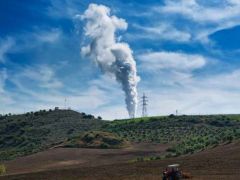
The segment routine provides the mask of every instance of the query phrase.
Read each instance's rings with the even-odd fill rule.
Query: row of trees
[[[170,143],[175,145],[169,149],[169,153],[175,155],[179,155],[183,154],[190,153],[223,143],[227,143],[231,142],[236,139],[240,139],[240,121],[231,117],[219,115],[220,116],[177,116],[161,117],[145,118],[133,120],[125,121],[116,121],[104,127],[109,131],[116,133],[120,136],[130,141],[135,142],[147,142],[166,143]]]

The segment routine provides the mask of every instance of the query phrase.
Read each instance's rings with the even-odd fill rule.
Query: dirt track
[[[239,167],[240,167],[240,142],[221,146],[195,154],[187,156],[163,160],[143,162],[133,163],[124,163],[120,160],[121,156],[117,158],[115,164],[112,160],[110,166],[107,162],[105,165],[99,165],[102,163],[95,159],[95,164],[91,166],[83,166],[83,164],[74,164],[74,163],[70,166],[65,166],[66,164],[63,165],[64,169],[57,169],[59,168],[41,172],[18,175],[12,176],[7,176],[0,178],[1,179],[161,179],[161,172],[166,165],[174,163],[181,163],[183,171],[191,173],[194,177],[194,179],[219,180],[234,180],[239,179],[240,175]],[[14,167],[12,161],[13,165],[9,164],[9,168]],[[19,161],[14,162],[18,164]],[[116,156],[112,154],[111,156]]]

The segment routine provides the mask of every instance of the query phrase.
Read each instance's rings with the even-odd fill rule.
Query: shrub
[[[6,167],[5,166],[0,164],[0,175],[2,175],[6,173]]]
[[[92,134],[87,134],[82,138],[83,140],[84,141],[88,143],[92,142],[93,138],[94,140],[94,135]]]
[[[121,143],[121,139],[111,138],[106,137],[105,139],[103,136],[103,142],[104,142],[110,145],[117,145]]]
[[[100,144],[100,148],[106,149],[109,148],[109,145],[105,143],[101,143],[103,144]]]

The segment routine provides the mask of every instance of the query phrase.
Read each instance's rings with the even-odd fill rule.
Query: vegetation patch
[[[86,132],[79,136],[77,136],[68,140],[68,141],[64,143],[63,147],[82,148],[107,148],[112,149],[117,148],[121,148],[125,147],[129,145],[129,143],[122,138],[121,138],[117,135],[112,133],[99,131],[89,131],[91,132]]]
[[[148,117],[132,119],[109,121],[101,120],[101,117],[96,117],[84,113],[80,113],[70,110],[62,110],[57,109],[53,110],[43,110],[36,112],[32,112],[20,115],[0,115],[0,160],[6,160],[13,159],[17,157],[27,155],[48,149],[65,142],[65,146],[74,147],[103,148],[117,148],[124,147],[129,142],[151,142],[171,145],[167,152],[166,156],[177,156],[185,154],[189,154],[209,148],[214,147],[220,144],[229,143],[240,139],[240,115],[210,115],[188,116],[184,115],[180,116],[169,115],[171,116]]]
[[[45,150],[54,146],[67,139],[78,135],[79,133],[91,130],[99,129],[105,122],[99,117],[95,118],[94,116],[83,113],[79,113],[71,110],[62,110],[57,109],[53,110],[42,110],[35,112],[30,112],[25,114],[17,115],[0,115],[0,160],[8,160],[13,159],[17,157],[32,154],[41,151]]]
[[[0,164],[0,175],[2,175],[6,173],[6,167],[2,164]]]
[[[159,117],[149,117],[125,120],[117,120],[105,125],[104,126],[105,131],[113,132],[117,134],[121,137],[125,138],[129,141],[134,142],[152,142],[166,144],[172,144],[168,151],[164,157],[139,157],[143,160],[152,159],[156,159],[177,156],[185,154],[189,154],[209,148],[214,147],[220,144],[227,143],[240,139],[240,120],[239,115],[221,115],[199,116],[179,116],[169,115],[171,116]]]

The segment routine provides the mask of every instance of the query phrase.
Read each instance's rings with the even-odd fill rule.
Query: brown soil
[[[148,155],[163,152],[167,146],[143,144],[133,146],[132,149],[116,150],[75,149],[55,149],[18,159],[14,161],[7,162],[8,173],[20,173],[41,170],[41,172],[36,172],[23,174],[4,176],[0,178],[1,179],[141,179],[161,179],[161,172],[168,164],[179,163],[183,171],[189,173],[193,176],[193,179],[220,180],[234,180],[239,179],[240,175],[239,166],[240,168],[240,143],[238,142],[221,146],[191,155],[162,160],[142,162],[132,163],[126,161],[143,154]]]
[[[134,144],[126,148],[122,149],[100,149],[78,148],[56,148],[45,151],[28,156],[22,157],[15,160],[6,162],[4,163],[7,168],[7,173],[10,174],[28,173],[30,172],[43,171],[57,169],[79,167],[92,167],[112,164],[116,164],[127,163],[132,160],[136,159],[137,157],[144,156],[151,156],[158,155],[164,152],[168,147],[168,145],[157,144],[147,143],[141,143],[137,144]]]

